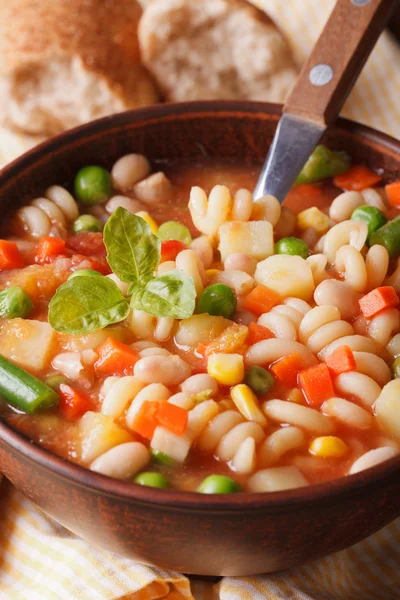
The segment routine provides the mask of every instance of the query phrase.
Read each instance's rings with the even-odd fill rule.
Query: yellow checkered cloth
[[[344,551],[286,572],[277,574],[238,578],[226,577],[216,584],[190,580],[181,574],[145,566],[90,545],[72,534],[51,520],[7,483],[0,484],[0,600],[184,600],[400,600],[400,519],[368,539]],[[400,49],[386,32],[379,41],[345,106],[344,115],[400,138]],[[334,0],[260,0],[258,4],[265,8],[291,40],[299,65],[307,56],[334,4]]]

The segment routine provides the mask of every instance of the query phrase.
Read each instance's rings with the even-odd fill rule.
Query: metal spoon
[[[310,56],[303,67],[297,80],[283,108],[283,113],[254,191],[255,200],[265,194],[272,194],[282,203],[301,170],[327,128],[336,118],[355,82],[363,66],[396,6],[400,0],[338,0],[335,7]]]

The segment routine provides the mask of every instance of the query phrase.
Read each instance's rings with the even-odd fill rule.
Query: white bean
[[[121,416],[127,406],[145,386],[143,382],[132,376],[126,376],[117,379],[111,386],[105,394],[101,409],[102,414],[111,416],[117,418]]]
[[[235,194],[231,213],[230,220],[244,221],[248,221],[252,213],[253,207],[253,196],[251,192],[245,189],[239,189]]]
[[[400,328],[400,316],[399,311],[395,308],[387,308],[371,319],[367,327],[368,335],[381,345],[386,346],[390,341],[393,335],[398,333]]]
[[[135,197],[145,204],[151,205],[163,201],[168,200],[171,196],[173,191],[171,182],[169,180],[163,172],[157,172],[144,179],[135,185],[133,189]]]
[[[372,467],[380,463],[395,457],[398,453],[396,449],[389,447],[380,447],[367,452],[356,460],[352,465],[349,471],[349,474],[354,474],[364,470]]]
[[[194,408],[196,404],[195,399],[193,395],[187,392],[178,392],[170,397],[168,400],[169,403],[182,408],[188,411]]]
[[[307,486],[308,482],[299,470],[299,469],[293,466],[285,466],[265,469],[258,472],[249,479],[247,483],[249,490],[253,492],[268,492],[279,491]]]
[[[138,442],[128,442],[114,447],[109,450],[94,460],[90,467],[90,470],[111,477],[124,480],[129,480],[135,475],[149,462],[150,458],[149,452],[145,446]]]
[[[228,256],[227,257],[224,262],[224,268],[226,272],[231,270],[238,271],[242,271],[246,273],[251,276],[253,276],[257,265],[257,261],[253,258],[245,254],[241,253],[235,253]]]
[[[381,387],[370,377],[362,373],[352,371],[350,372],[342,373],[335,378],[334,385],[337,390],[345,395],[354,395],[361,401],[364,406],[371,407],[377,399],[381,391]]]
[[[277,224],[281,216],[282,210],[281,205],[275,197],[271,195],[265,195],[253,201],[253,207],[251,217],[252,220],[262,220],[269,221],[273,227]]]
[[[138,201],[126,196],[117,195],[109,199],[105,205],[105,208],[108,213],[111,214],[119,207],[123,208],[132,214],[136,214],[138,212],[143,209],[143,205]]]
[[[197,394],[202,392],[206,390],[209,391],[212,396],[216,395],[218,392],[218,385],[216,381],[211,375],[199,373],[191,376],[182,383],[180,387],[183,392],[187,392],[191,394]]]
[[[260,316],[257,323],[267,328],[273,332],[276,338],[287,340],[297,341],[297,333],[296,328],[292,321],[285,315],[277,312],[269,312],[271,313],[266,313]]]
[[[348,285],[345,282],[334,279],[327,279],[319,284],[315,290],[314,295],[314,300],[318,306],[327,305],[331,305],[337,308],[342,318],[346,320],[354,319],[359,313],[359,299],[361,298],[362,294],[353,289]]]
[[[147,383],[159,383],[167,385],[176,385],[181,383],[191,375],[191,367],[176,354],[171,356],[153,356],[142,358],[135,363],[134,370],[134,374],[141,380]]]
[[[270,364],[283,357],[293,353],[298,353],[307,365],[311,365],[315,364],[316,360],[314,356],[308,348],[298,342],[288,340],[274,339],[268,339],[258,342],[249,348],[245,355],[245,360],[248,365],[259,365]]]
[[[144,155],[132,153],[125,155],[116,161],[113,166],[111,172],[112,181],[115,188],[123,191],[127,189],[132,188],[134,184],[143,179],[151,172],[151,167],[149,162]]]
[[[247,474],[251,473],[254,469],[256,464],[256,443],[254,437],[248,437],[242,442],[236,451],[232,459],[230,464],[230,468],[236,472],[240,473]]]
[[[353,212],[356,208],[366,203],[361,193],[354,191],[348,191],[340,194],[333,200],[329,210],[329,217],[336,223],[350,219]]]
[[[263,408],[264,412],[271,420],[276,421],[282,424],[286,423],[292,425],[305,429],[313,433],[324,435],[330,435],[334,430],[334,426],[331,420],[326,416],[314,409],[278,399],[264,401]]]
[[[117,286],[123,295],[125,296],[129,293],[128,292],[130,285],[127,283],[122,281],[113,273],[108,275],[107,276],[107,277],[116,283]]]
[[[262,444],[259,450],[259,462],[262,467],[267,466],[272,464],[278,460],[283,455],[291,450],[301,447],[305,442],[305,436],[303,431],[297,427],[291,426],[283,427],[270,434]]]
[[[322,412],[330,417],[335,418],[346,425],[362,430],[372,427],[374,420],[372,415],[368,411],[352,402],[349,401],[342,398],[334,397],[324,402],[321,408]]]
[[[212,265],[214,258],[214,250],[209,237],[204,235],[195,239],[191,242],[190,247],[198,256],[202,262],[205,269],[209,269]]]
[[[222,271],[217,274],[214,279],[215,283],[220,283],[232,288],[237,296],[241,296],[248,293],[252,290],[254,285],[254,281],[252,277],[247,273],[243,271],[237,270],[228,270],[226,271]]]

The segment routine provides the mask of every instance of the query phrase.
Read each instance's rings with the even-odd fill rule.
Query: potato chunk
[[[299,256],[283,255],[275,255],[267,258],[258,264],[256,270],[254,278],[256,282],[265,286],[275,291],[284,298],[289,297],[296,297],[307,301],[311,299],[315,288],[313,276],[310,265],[304,259]]]
[[[1,324],[0,331],[0,353],[23,368],[29,371],[36,372],[45,368],[53,353],[56,339],[56,333],[48,323],[35,320],[28,320],[16,318],[11,320],[6,320]]]
[[[384,386],[374,406],[374,411],[380,427],[389,435],[393,436],[400,441],[400,379],[395,379]]]
[[[86,463],[90,463],[98,457],[114,447],[126,443],[131,442],[133,438],[130,433],[120,427],[114,422],[113,417],[89,411],[79,420],[79,430],[81,437],[81,458]]]
[[[223,262],[230,255],[236,253],[241,253],[249,256],[257,260],[263,260],[273,254],[273,231],[271,223],[267,221],[252,221],[248,222],[236,221],[233,221],[222,224],[219,228],[220,243],[219,248]]]

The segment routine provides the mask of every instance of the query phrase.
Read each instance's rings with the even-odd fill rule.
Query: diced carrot
[[[168,261],[175,260],[178,254],[183,250],[187,249],[187,246],[182,242],[178,240],[167,240],[162,242],[161,247],[161,261],[163,262]]]
[[[159,423],[158,422],[156,416],[159,406],[159,402],[155,401],[144,401],[136,415],[131,425],[131,429],[143,437],[143,438],[151,440],[155,430]]]
[[[53,258],[58,256],[64,253],[66,247],[66,243],[64,239],[56,237],[41,237],[36,251],[35,262],[39,264],[44,264],[50,262]]]
[[[248,329],[248,334],[246,339],[246,343],[250,346],[260,341],[276,337],[267,327],[266,327],[253,322],[249,324]]]
[[[299,372],[304,368],[304,362],[300,355],[296,353],[293,353],[279,360],[272,365],[270,369],[274,376],[281,382],[290,387],[296,386]]]
[[[334,185],[342,189],[359,191],[375,185],[380,182],[381,178],[382,177],[364,165],[352,165],[349,170],[342,174],[335,176],[333,180]]]
[[[98,360],[95,362],[94,367],[98,375],[108,376],[117,375],[132,375],[134,370],[134,365],[140,359],[138,352],[128,345],[109,337],[95,349],[99,356]]]
[[[253,313],[257,316],[268,312],[276,305],[280,303],[281,299],[279,295],[274,291],[263,285],[257,285],[246,297],[243,304],[243,308]]]
[[[188,411],[176,405],[166,402],[161,402],[156,413],[156,419],[159,424],[169,430],[178,435],[184,435],[187,426],[188,416]]]
[[[399,304],[399,298],[395,290],[392,286],[383,286],[373,290],[364,296],[359,301],[359,303],[362,314],[367,318],[371,318],[386,308],[395,307]]]
[[[19,252],[17,244],[13,242],[5,240],[0,240],[0,270],[5,270],[10,269],[19,268],[24,266],[24,262]]]
[[[93,409],[93,403],[89,395],[84,391],[62,383],[59,387],[59,402],[58,407],[63,417],[70,421],[75,421],[84,415],[88,411]]]
[[[356,362],[352,350],[347,346],[341,346],[326,357],[325,362],[331,372],[335,376],[347,372],[352,371],[356,369]]]
[[[330,373],[326,364],[322,363],[306,369],[299,373],[299,384],[306,397],[307,403],[313,407],[320,407],[325,400],[335,396]]]
[[[385,186],[385,190],[387,198],[390,204],[391,205],[396,207],[400,206],[400,181],[397,181],[392,183]]]

